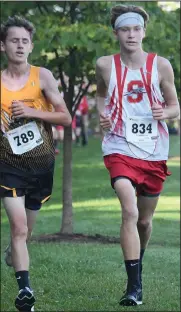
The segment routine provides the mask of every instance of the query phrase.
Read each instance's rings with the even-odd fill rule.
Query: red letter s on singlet
[[[129,93],[131,92],[134,94],[127,95],[127,99],[129,103],[137,103],[141,102],[143,98],[143,94],[140,89],[142,89],[144,86],[142,81],[140,80],[133,80],[128,83],[127,89]],[[136,95],[136,97],[134,96],[132,95]]]

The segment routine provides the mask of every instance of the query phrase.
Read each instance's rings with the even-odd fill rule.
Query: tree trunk
[[[69,127],[65,127],[64,130],[63,154],[63,186],[62,193],[63,205],[62,220],[60,232],[64,234],[72,234],[73,232],[73,219],[72,198],[72,128],[71,126]]]
[[[63,201],[62,222],[60,232],[63,234],[73,234],[73,218],[72,195],[72,125],[69,127],[65,127],[64,130],[63,153],[63,192],[62,197]],[[72,111],[74,95],[74,89],[76,73],[74,66],[75,64],[75,52],[76,48],[70,48],[69,51],[70,52],[69,57],[69,61],[71,68],[71,74],[69,78],[69,83],[68,92],[65,87],[64,96],[65,102],[69,111],[72,117]],[[71,3],[70,8],[71,24],[75,23],[76,13],[76,8],[80,2],[74,2],[76,3]]]

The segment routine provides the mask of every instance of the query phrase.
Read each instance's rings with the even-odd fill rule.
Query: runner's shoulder
[[[157,56],[157,60],[158,70],[163,71],[163,70],[167,70],[172,68],[172,66],[170,62],[167,58],[161,56]]]
[[[55,78],[50,70],[44,67],[40,67],[40,71],[39,74],[41,85],[41,89],[47,88],[51,83],[52,85],[52,82],[56,83],[58,85]]]
[[[40,77],[52,77],[53,76],[52,72],[48,69],[44,67],[40,67]]]
[[[96,67],[101,70],[103,70],[109,66],[112,62],[112,59],[113,55],[108,55],[110,56],[103,56],[97,59],[96,63]]]

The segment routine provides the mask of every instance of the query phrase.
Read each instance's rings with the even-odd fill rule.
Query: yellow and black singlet
[[[13,100],[17,100],[21,101],[26,105],[35,109],[45,111],[52,111],[52,105],[47,101],[40,88],[40,81],[39,76],[40,68],[35,66],[31,66],[30,70],[30,74],[28,79],[24,87],[17,91],[11,91],[6,88],[1,81],[1,126],[0,137],[1,145],[0,158],[0,162],[11,166],[20,170],[24,171],[28,170],[36,172],[40,172],[49,170],[54,164],[54,149],[52,132],[52,128],[51,124],[37,119],[36,120],[20,118],[17,120],[12,118],[11,111],[9,108],[11,105]],[[43,141],[41,145],[37,146],[31,150],[26,152],[21,155],[14,154],[7,138],[6,133],[11,130],[21,126],[31,121],[35,121],[41,134]]]

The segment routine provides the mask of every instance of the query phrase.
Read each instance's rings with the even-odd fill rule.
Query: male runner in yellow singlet
[[[35,31],[34,27],[29,21],[17,16],[9,17],[5,23],[1,25],[1,51],[5,52],[8,63],[7,68],[2,71],[1,76],[1,126],[0,137],[1,143],[0,164],[1,168],[0,173],[0,194],[9,220],[11,232],[11,242],[7,252],[7,258],[12,264],[19,287],[19,292],[15,302],[16,308],[20,311],[33,311],[35,299],[30,285],[29,276],[29,258],[26,241],[30,237],[35,221],[36,215],[42,204],[50,198],[52,190],[54,165],[54,150],[51,126],[53,124],[66,126],[70,125],[72,120],[68,110],[58,90],[57,83],[50,71],[45,68],[30,65],[27,60],[29,55],[33,49],[32,37]]]

